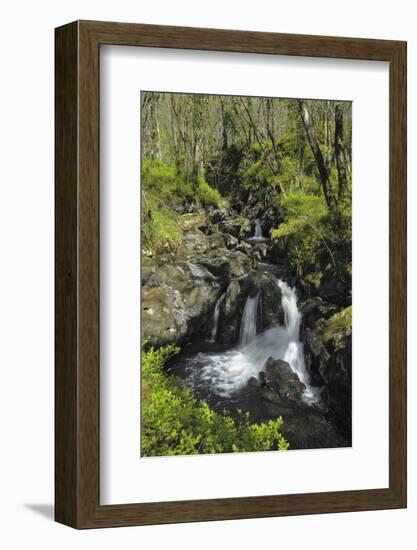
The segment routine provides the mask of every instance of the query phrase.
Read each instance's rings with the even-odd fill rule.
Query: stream
[[[299,339],[301,315],[298,310],[295,292],[287,283],[281,280],[277,280],[277,284],[280,288],[282,293],[282,304],[285,314],[285,326],[276,326],[262,332],[257,332],[257,325],[259,301],[259,291],[256,296],[247,298],[241,322],[239,343],[237,347],[223,352],[211,351],[199,352],[187,359],[184,373],[187,386],[201,397],[214,394],[221,398],[233,398],[234,394],[244,387],[250,378],[258,376],[268,358],[281,359],[289,363],[292,369],[306,386],[304,398],[307,403],[319,402],[319,389],[311,386],[309,376],[305,366],[303,346]],[[218,313],[215,309],[213,334],[217,334]]]
[[[212,319],[211,336],[205,340],[199,339],[185,346],[180,355],[172,360],[169,366],[170,371],[184,381],[185,385],[193,391],[197,397],[205,401],[216,410],[221,411],[227,409],[232,416],[239,409],[248,410],[255,421],[264,421],[282,415],[284,419],[283,433],[289,437],[292,448],[308,448],[346,445],[335,430],[331,420],[323,409],[320,398],[322,387],[312,386],[305,361],[303,344],[300,340],[300,330],[302,315],[298,308],[296,291],[282,276],[282,270],[274,264],[258,262],[258,270],[271,274],[281,292],[281,305],[284,312],[285,321],[283,325],[276,325],[266,330],[259,326],[261,301],[259,289],[256,294],[252,293],[246,299],[240,324],[239,341],[237,345],[227,348],[217,342],[220,309],[226,294],[221,295],[215,306]],[[300,402],[283,405],[265,402],[259,397],[259,393],[248,382],[254,378],[258,380],[268,358],[287,362],[300,381],[306,386]],[[249,239],[256,243],[266,241],[262,234],[259,220],[255,220],[255,235]]]

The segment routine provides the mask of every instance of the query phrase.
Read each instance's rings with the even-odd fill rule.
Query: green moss
[[[323,340],[327,342],[339,333],[347,329],[352,327],[352,306],[349,306],[334,315],[327,320],[323,333]]]
[[[315,287],[317,288],[320,286],[322,278],[323,278],[323,273],[321,272],[311,272],[313,273],[309,273],[304,276],[304,279]]]

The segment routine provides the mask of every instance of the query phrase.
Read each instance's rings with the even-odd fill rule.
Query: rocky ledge
[[[181,244],[175,254],[168,252],[157,257],[145,257],[142,262],[142,338],[148,340],[149,344],[158,346],[170,343],[181,343],[195,336],[209,335],[216,302],[222,297],[219,319],[219,343],[233,345],[238,342],[240,322],[246,298],[260,291],[261,303],[259,325],[263,329],[283,322],[284,317],[281,305],[281,293],[272,274],[256,271],[257,263],[267,255],[267,246],[263,243],[252,246],[245,239],[252,229],[248,219],[243,217],[227,218],[223,210],[217,210],[208,218],[199,213],[182,214],[181,221],[183,234]]]

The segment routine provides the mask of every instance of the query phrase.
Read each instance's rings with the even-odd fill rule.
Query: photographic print
[[[141,354],[140,453],[142,457],[346,447],[351,447],[352,399],[352,105],[351,101],[211,95],[146,91],[141,93]]]

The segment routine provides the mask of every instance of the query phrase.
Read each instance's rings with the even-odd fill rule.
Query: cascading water
[[[310,386],[311,379],[305,365],[304,351],[304,347],[300,339],[300,329],[302,316],[297,307],[297,298],[294,290],[288,284],[281,280],[278,280],[278,285],[281,289],[282,297],[281,301],[284,312],[285,320],[285,328],[288,338],[288,345],[283,360],[289,363],[292,369],[297,375],[301,382],[305,383],[306,389],[304,396],[306,400],[314,402],[318,400],[320,393],[320,389]]]
[[[259,219],[255,219],[255,232],[254,237],[257,238],[261,238],[263,237],[262,232],[261,224]]]
[[[259,292],[253,297],[248,297],[245,304],[240,327],[239,347],[243,347],[253,341],[256,336],[257,330],[257,318],[258,314]]]
[[[319,398],[319,389],[310,386],[310,378],[305,365],[303,345],[299,339],[300,327],[302,316],[298,309],[295,291],[288,284],[281,280],[276,280],[281,292],[281,303],[284,311],[285,325],[273,327],[256,335],[256,327],[259,293],[254,297],[247,299],[244,310],[241,324],[239,348],[221,353],[199,353],[190,359],[187,368],[187,382],[193,389],[206,388],[208,384],[212,392],[222,397],[230,397],[238,390],[246,384],[250,377],[257,376],[262,369],[266,360],[270,357],[287,361],[293,370],[306,387],[304,397],[307,402],[316,402]]]
[[[214,343],[216,340],[217,333],[218,329],[218,324],[220,311],[220,307],[225,297],[225,293],[220,296],[220,297],[217,301],[215,306],[213,318],[213,324],[211,332],[210,342]]]
[[[255,219],[254,222],[254,235],[247,239],[250,242],[254,244],[264,242],[268,240],[263,236],[262,230],[261,223],[260,219]]]

